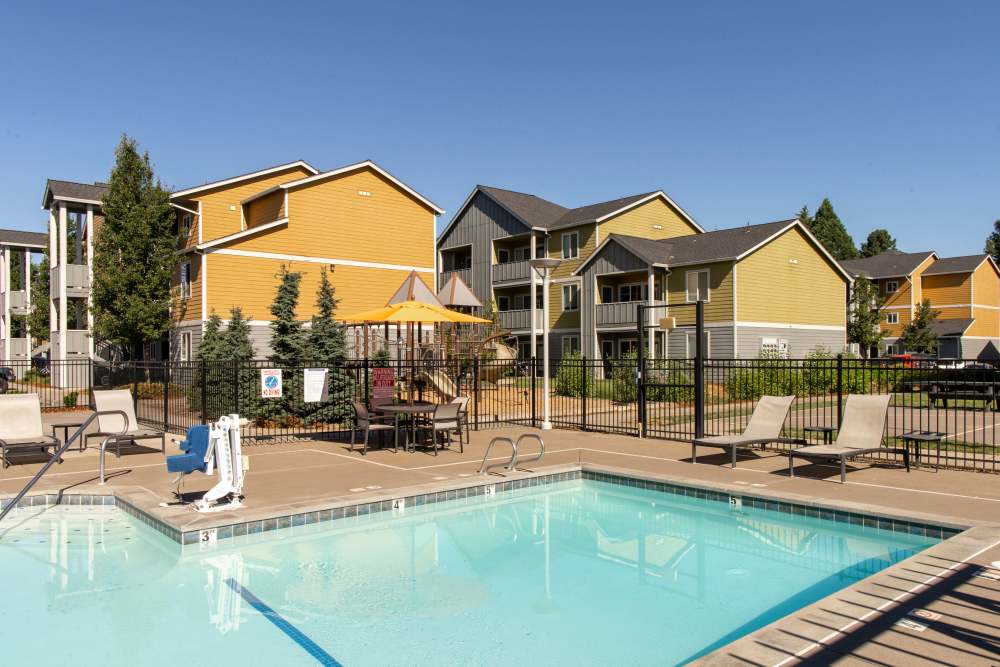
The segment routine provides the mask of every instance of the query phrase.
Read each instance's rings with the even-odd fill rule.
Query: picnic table
[[[950,400],[980,401],[984,403],[984,409],[991,406],[995,410],[1000,409],[998,402],[1000,395],[1000,381],[984,380],[970,380],[958,379],[950,380],[933,379],[920,381],[905,381],[903,385],[912,391],[917,388],[922,390],[926,389],[931,407],[937,407],[939,400],[946,409]]]

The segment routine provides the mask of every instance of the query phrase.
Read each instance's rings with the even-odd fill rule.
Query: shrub
[[[648,387],[646,393],[647,400],[652,401],[675,402],[689,402],[694,400],[695,395],[693,377],[685,371],[675,370],[671,371],[659,370],[649,371],[649,381],[654,384],[671,385],[663,386]]]
[[[801,388],[803,392],[809,395],[826,394],[836,391],[837,383],[837,366],[836,359],[824,348],[817,348],[806,357],[801,368]],[[848,373],[844,373],[844,378],[848,378]]]
[[[579,353],[573,353],[564,356],[558,365],[555,378],[555,392],[559,395],[573,397],[582,397],[584,385],[584,369],[582,359]]]
[[[612,362],[612,398],[617,401],[637,401],[637,356],[635,352],[631,352],[624,355],[619,359]]]
[[[73,391],[68,393],[63,396],[63,405],[68,408],[72,408],[77,406],[78,400],[78,392]]]

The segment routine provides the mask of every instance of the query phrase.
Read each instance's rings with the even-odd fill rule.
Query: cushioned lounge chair
[[[759,400],[743,433],[738,435],[713,436],[698,438],[692,441],[692,463],[697,462],[697,446],[704,446],[731,450],[731,465],[735,468],[738,450],[748,450],[758,445],[765,446],[769,443],[776,443],[806,445],[805,439],[781,437],[781,430],[795,396],[763,396]]]
[[[877,395],[851,395],[846,398],[843,418],[836,441],[830,445],[819,445],[799,448],[789,453],[789,476],[794,478],[793,458],[838,462],[840,466],[841,483],[846,482],[846,461],[857,456],[878,452],[902,453],[907,473],[910,469],[908,450],[904,447],[887,448],[882,446],[886,417],[891,395],[887,394]]]
[[[86,435],[88,443],[91,438],[107,438],[108,444],[115,446],[116,456],[120,457],[121,443],[137,444],[139,440],[159,439],[161,444],[161,452],[165,453],[165,434],[162,430],[140,426],[137,421],[131,391],[125,390],[93,390],[95,408],[98,413],[121,411],[128,417],[125,424],[121,415],[98,414],[98,432]]]
[[[9,467],[8,452],[14,450],[39,450],[44,451],[49,448],[56,449],[62,444],[54,437],[44,434],[39,398],[37,394],[0,394],[0,456],[4,468]]]

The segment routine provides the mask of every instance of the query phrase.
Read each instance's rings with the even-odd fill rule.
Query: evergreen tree
[[[812,217],[811,217],[807,206],[803,205],[797,217],[802,223],[811,229],[812,227]]]
[[[1000,262],[1000,218],[993,223],[993,230],[987,238],[985,243],[984,252],[990,254],[995,261]]]
[[[94,245],[92,304],[95,336],[137,353],[143,343],[160,340],[169,328],[170,282],[174,261],[175,240],[172,233],[174,215],[169,203],[169,195],[155,178],[148,154],[140,155],[135,141],[124,135],[116,150],[116,163],[111,173],[108,191],[102,202],[104,221],[96,230]]]
[[[275,422],[284,427],[298,425],[304,410],[302,391],[301,365],[306,357],[307,341],[301,322],[295,319],[295,313],[300,293],[301,273],[289,271],[287,266],[283,266],[278,276],[280,281],[270,311],[274,319],[271,323],[271,343],[272,353],[268,359],[273,367],[282,369],[282,398],[261,399],[258,414],[261,418]]]
[[[825,198],[817,210],[810,225],[811,231],[830,253],[838,260],[852,259],[858,257],[858,252],[852,238],[835,212],[829,199]]]
[[[937,335],[933,329],[933,325],[937,318],[938,311],[933,310],[929,300],[925,299],[917,308],[914,318],[904,329],[900,338],[900,342],[904,351],[908,352],[932,354],[936,352],[937,346]]]
[[[207,361],[220,359],[219,353],[223,335],[221,318],[213,311],[205,324],[200,344],[195,355],[197,361]]]
[[[253,363],[255,351],[251,338],[250,324],[238,306],[230,310],[230,319],[221,340],[221,355],[232,368],[233,384],[232,393],[236,398],[234,412],[249,419],[256,419],[259,402],[259,367]]]
[[[307,423],[340,423],[350,419],[353,413],[350,404],[354,394],[354,384],[352,376],[345,370],[346,354],[345,334],[343,325],[334,318],[338,302],[335,296],[335,291],[328,278],[327,271],[324,267],[321,272],[316,298],[316,314],[311,319],[311,325],[307,335],[307,349],[310,363],[319,364],[327,368],[327,380],[328,400],[317,403],[305,404]]]
[[[223,358],[244,363],[253,360],[255,351],[251,338],[251,331],[249,322],[242,312],[241,307],[234,307],[230,312],[230,319],[222,339]]]
[[[877,285],[873,283],[864,276],[859,276],[852,287],[847,328],[848,341],[859,345],[863,357],[867,358],[871,348],[877,346],[886,333],[879,329],[882,301],[879,296]]]
[[[866,258],[875,256],[891,250],[897,250],[897,246],[896,241],[886,229],[879,228],[870,232],[865,242],[863,242],[860,248],[860,256]]]
[[[31,290],[31,310],[27,318],[32,338],[38,341],[48,341],[50,336],[49,306],[50,290],[50,274],[47,250],[39,264],[32,265]]]

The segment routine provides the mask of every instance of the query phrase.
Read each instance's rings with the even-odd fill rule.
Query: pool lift
[[[185,477],[195,471],[210,475],[218,471],[218,482],[193,504],[195,510],[201,512],[213,512],[244,507],[242,491],[246,472],[249,468],[249,459],[241,454],[240,417],[236,414],[220,417],[215,424],[190,427],[185,440],[179,444],[184,454],[167,457],[167,471],[177,473],[175,494],[182,503],[181,486]]]

